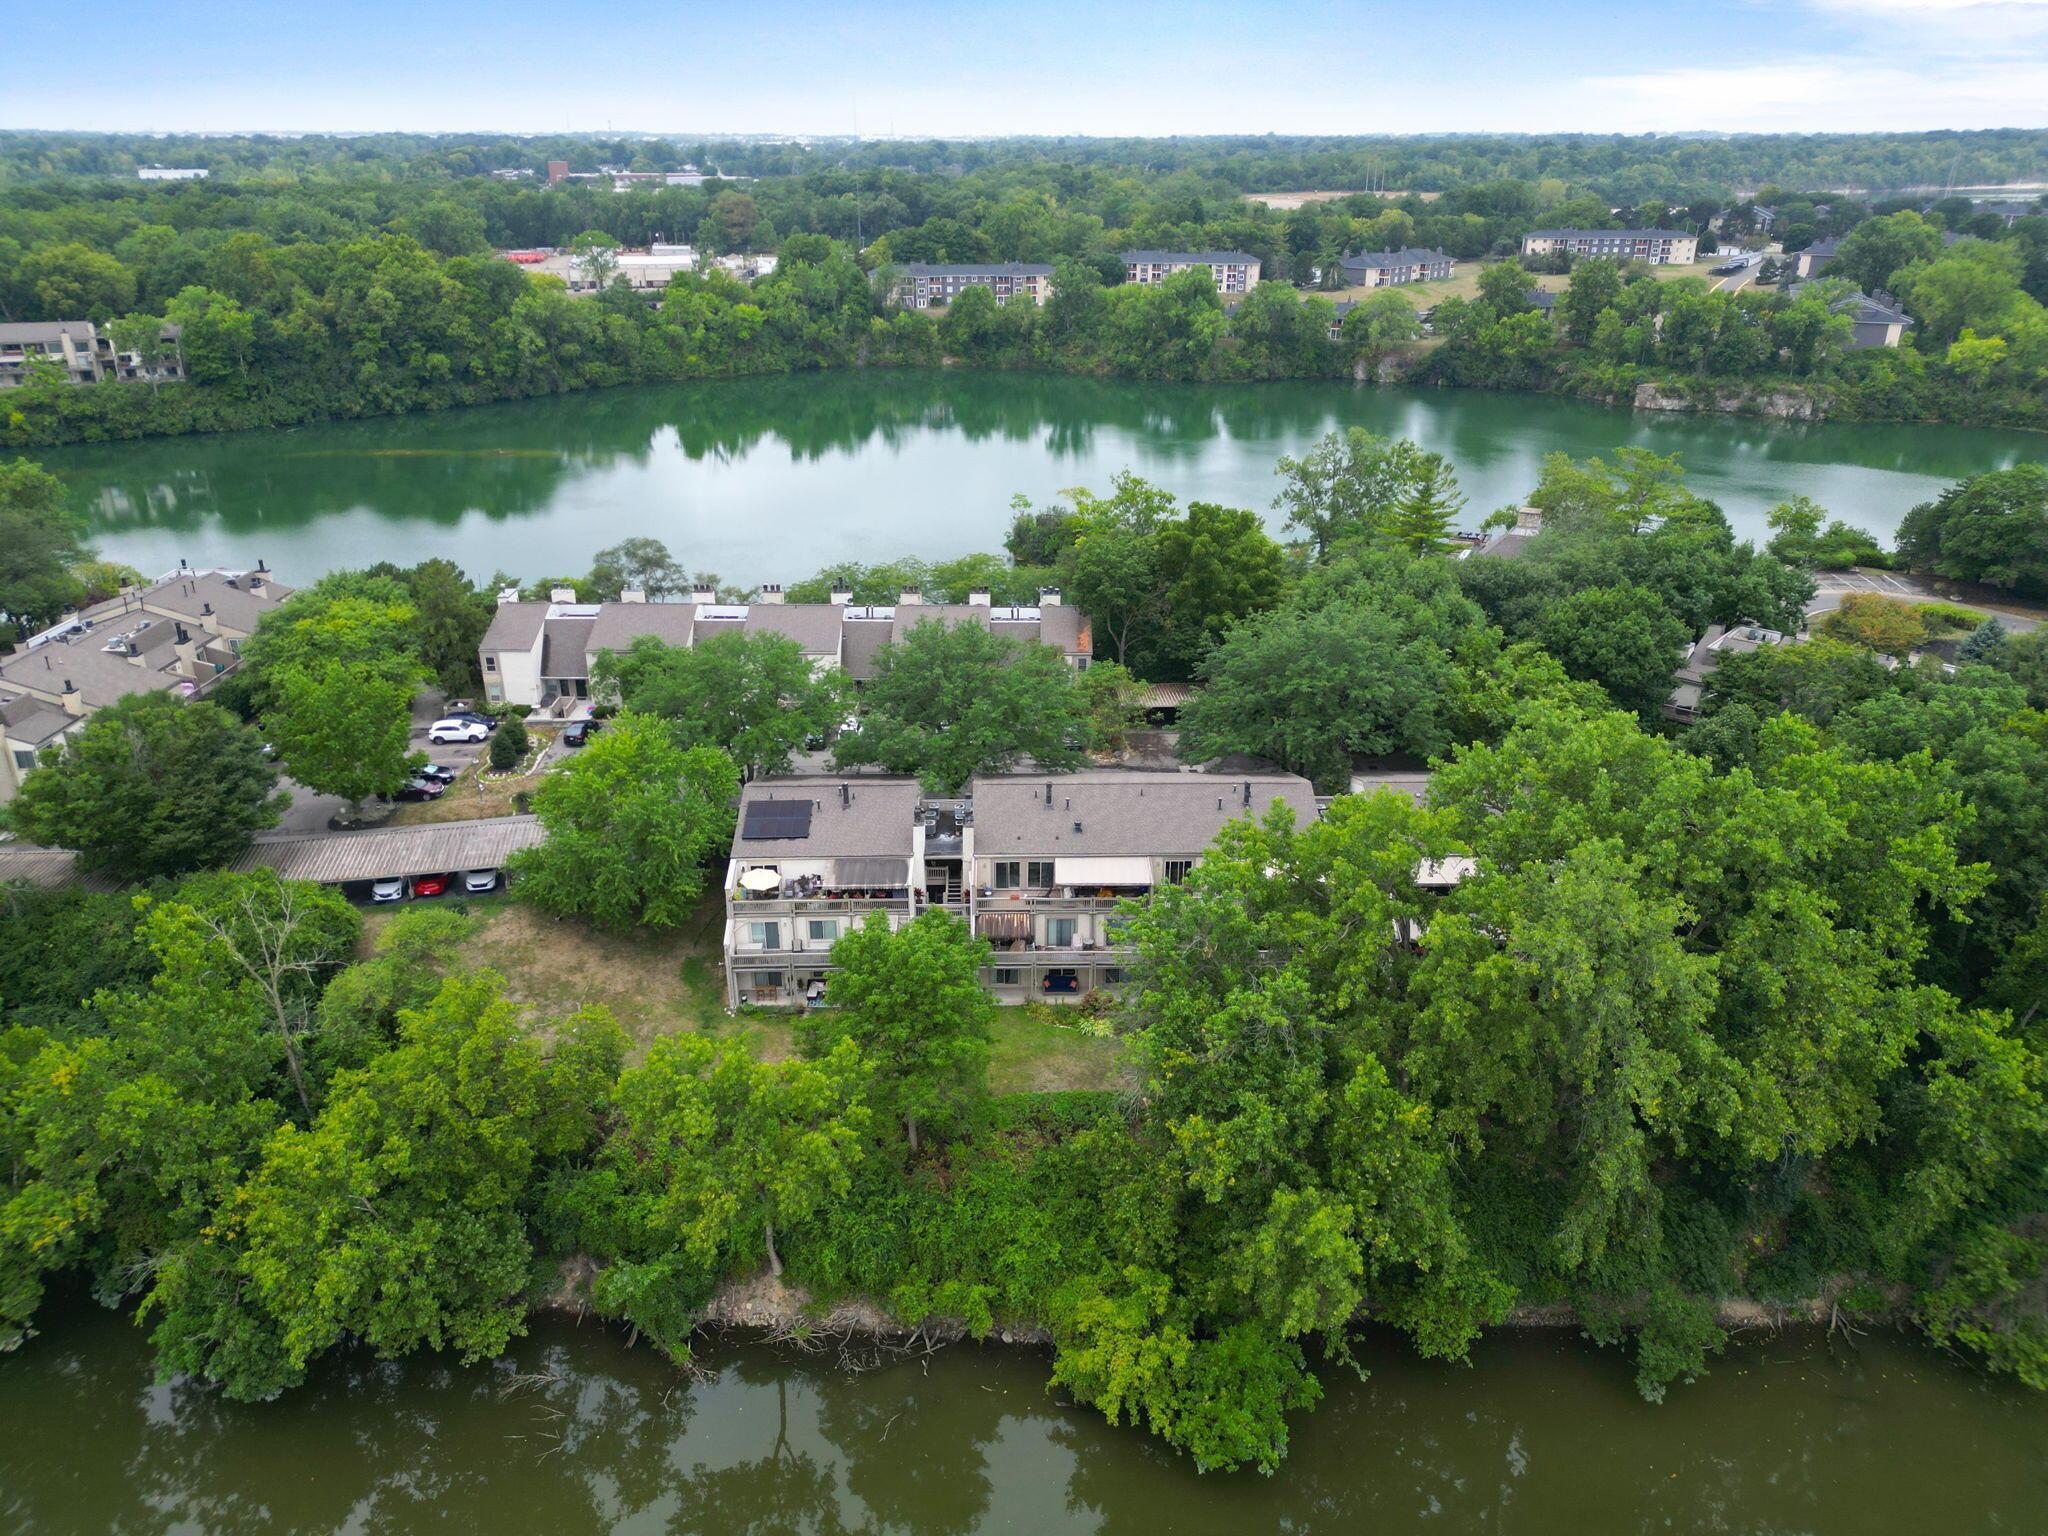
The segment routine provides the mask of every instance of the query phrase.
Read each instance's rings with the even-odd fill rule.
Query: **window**
[[[1100,980],[1103,985],[1116,985],[1121,983],[1125,977],[1121,968],[1111,967],[1103,970],[1100,974]]]
[[[838,920],[830,918],[822,919],[808,919],[808,937],[813,942],[834,942],[839,935]]]
[[[1169,859],[1164,861],[1164,880],[1170,884],[1183,883],[1191,871],[1194,861],[1187,859]]]
[[[1047,918],[1045,928],[1047,946],[1057,948],[1073,947],[1077,921],[1070,917]]]
[[[992,976],[992,984],[996,986],[1018,986],[1021,982],[1021,971],[1016,968],[1003,967],[994,969]]]
[[[26,772],[36,767],[37,763],[37,754],[34,748],[15,748],[13,754],[14,763],[18,772]]]
[[[1018,887],[1021,867],[1019,861],[999,861],[994,864],[994,875],[993,884],[996,889],[1014,889]]]
[[[493,655],[487,655],[484,659],[484,665],[486,673],[495,673],[498,669],[498,663],[497,658]]]
[[[755,947],[765,950],[779,950],[781,946],[780,921],[748,922],[749,942]]]
[[[1026,869],[1026,886],[1033,888],[1046,888],[1054,885],[1054,864],[1050,861],[1028,861]]]

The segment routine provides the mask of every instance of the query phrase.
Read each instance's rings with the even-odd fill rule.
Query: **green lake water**
[[[1429,1532],[1556,1536],[1641,1532],[1975,1536],[2048,1530],[2048,1401],[1889,1334],[1844,1344],[1805,1330],[1736,1345],[1704,1380],[1652,1408],[1634,1394],[1628,1360],[1564,1333],[1500,1334],[1481,1343],[1468,1370],[1425,1364],[1388,1336],[1363,1341],[1369,1380],[1328,1372],[1325,1402],[1295,1419],[1292,1453],[1278,1475],[1201,1476],[1148,1438],[1061,1402],[1037,1353],[965,1346],[859,1373],[842,1369],[830,1351],[807,1357],[748,1344],[710,1347],[695,1380],[599,1326],[544,1320],[504,1361],[467,1370],[431,1357],[390,1364],[352,1357],[321,1366],[308,1386],[272,1404],[236,1407],[197,1387],[152,1385],[145,1340],[124,1319],[78,1304],[0,1367],[0,1529],[17,1536],[51,1533],[549,1533],[1102,1533]]]
[[[1340,425],[1406,436],[1450,457],[1469,502],[1467,522],[1526,495],[1549,452],[1585,457],[1632,444],[1681,456],[1693,485],[1722,504],[1744,536],[1763,537],[1766,510],[1797,492],[1883,537],[1910,508],[1961,476],[2048,456],[2048,438],[2012,431],[1890,425],[1790,425],[1747,418],[1636,413],[1531,395],[1300,382],[1220,387],[965,371],[844,372],[627,388],[425,416],[49,450],[40,457],[67,481],[103,552],[155,575],[185,558],[199,565],[267,562],[293,583],[337,567],[448,556],[479,580],[498,569],[527,579],[584,570],[593,551],[629,535],[659,536],[684,563],[746,584],[794,580],[839,559],[943,558],[999,546],[1014,493],[1040,501],[1076,484],[1106,492],[1113,473],[1129,467],[1188,498],[1267,509],[1274,493],[1273,463]]]

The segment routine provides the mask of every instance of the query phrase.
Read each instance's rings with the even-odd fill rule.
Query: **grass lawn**
[[[1396,285],[1393,290],[1408,298],[1418,309],[1428,309],[1445,299],[1455,297],[1469,299],[1477,296],[1479,275],[1484,263],[1460,261],[1449,280]],[[1658,281],[1669,281],[1684,277],[1708,277],[1709,269],[1723,259],[1717,256],[1695,264],[1653,266],[1650,270]],[[1532,275],[1532,283],[1539,288],[1559,293],[1566,289],[1569,279],[1561,274]],[[1321,295],[1335,301],[1363,299],[1376,290],[1365,288],[1346,288]]]
[[[498,970],[507,980],[507,995],[533,1023],[546,1024],[593,1003],[609,1007],[633,1042],[636,1059],[655,1038],[683,1030],[742,1040],[759,1060],[783,1060],[795,1050],[794,1016],[766,1009],[727,1013],[721,961],[723,901],[714,891],[679,930],[602,931],[575,919],[557,919],[502,894],[462,902],[477,926],[462,955],[467,964]],[[1084,1033],[1072,1012],[1028,1006],[1000,1010],[994,1032],[989,1084],[995,1093],[1119,1087],[1127,1077],[1118,1042]],[[367,909],[361,953],[367,954],[375,935],[403,905]]]
[[[1119,1041],[1083,1032],[1078,1011],[1028,1005],[1000,1009],[995,1026],[989,1073],[990,1089],[996,1093],[1066,1090],[1102,1090],[1128,1086],[1133,1080]]]

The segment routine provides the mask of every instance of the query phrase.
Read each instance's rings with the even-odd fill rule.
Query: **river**
[[[435,415],[48,450],[39,457],[65,479],[102,552],[156,575],[178,563],[241,565],[262,557],[289,582],[303,583],[337,567],[448,556],[478,581],[499,569],[528,580],[585,570],[594,551],[629,535],[658,536],[687,566],[745,584],[795,580],[837,560],[940,559],[999,546],[1017,492],[1041,502],[1071,485],[1103,490],[1127,466],[1189,499],[1268,509],[1275,461],[1342,425],[1409,437],[1451,459],[1469,503],[1466,522],[1527,495],[1547,454],[1596,455],[1630,444],[1681,456],[1692,485],[1721,504],[1744,537],[1763,538],[1768,508],[1802,492],[1848,521],[1888,538],[1905,512],[1959,477],[2048,456],[2048,438],[2012,431],[1895,425],[1791,425],[1748,418],[1636,413],[1535,395],[1296,382],[1230,386],[1168,385],[1050,375],[936,370],[844,372],[597,391]]]
[[[1029,1533],[1484,1532],[1499,1536],[1589,1536],[1638,1531],[1793,1533],[2038,1533],[2048,1526],[2048,1398],[1985,1377],[1922,1345],[1880,1333],[1847,1345],[1806,1329],[1737,1345],[1700,1382],[1652,1408],[1635,1397],[1628,1360],[1561,1332],[1492,1335],[1469,1370],[1426,1364],[1389,1335],[1362,1341],[1368,1381],[1331,1371],[1323,1404],[1295,1419],[1291,1456],[1277,1475],[1202,1476],[1152,1441],[1057,1400],[1036,1353],[965,1346],[863,1372],[757,1345],[714,1344],[695,1381],[606,1329],[544,1318],[505,1360],[471,1369],[426,1356],[390,1364],[349,1356],[322,1365],[306,1387],[272,1404],[240,1408],[190,1385],[153,1386],[142,1335],[119,1317],[76,1302],[0,1368],[0,1528],[15,1536],[85,1533],[548,1533]]]

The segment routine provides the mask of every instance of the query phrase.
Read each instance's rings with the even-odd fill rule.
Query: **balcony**
[[[771,893],[758,896],[743,890],[729,892],[731,910],[737,916],[756,919],[783,914],[798,915],[821,915],[863,913],[877,910],[908,913],[911,907],[908,895],[898,894],[884,897],[866,896],[818,896],[800,897]]]

